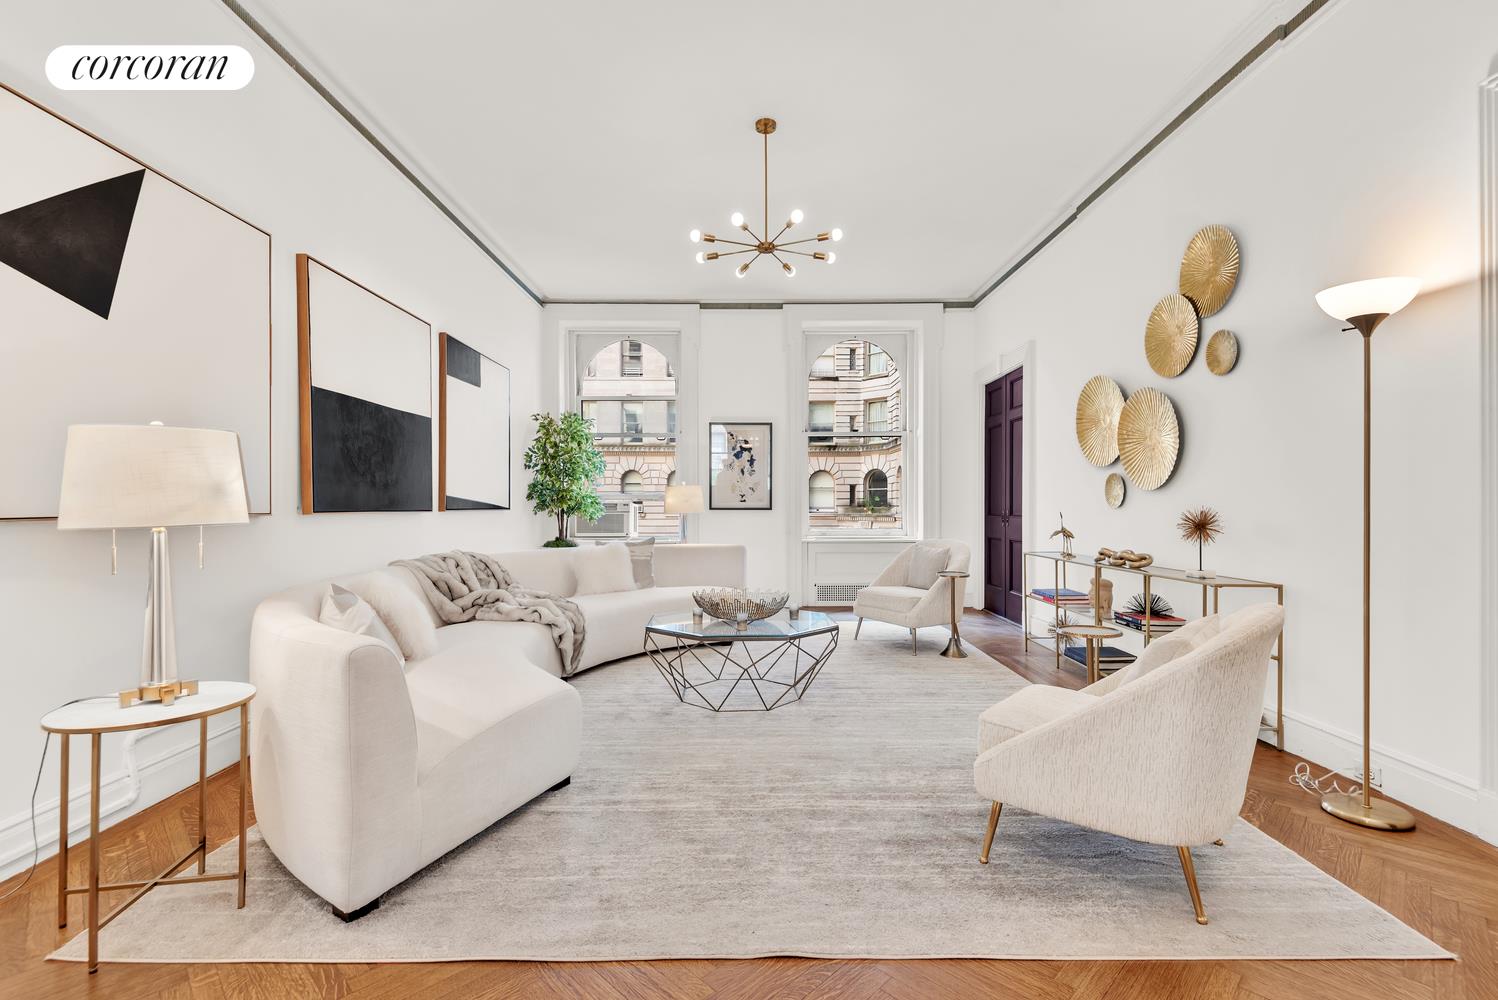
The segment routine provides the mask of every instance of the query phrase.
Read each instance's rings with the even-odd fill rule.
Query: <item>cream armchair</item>
[[[871,585],[859,590],[853,610],[858,617],[855,640],[865,618],[909,628],[913,656],[917,651],[917,628],[950,624],[951,588],[963,582],[944,579],[935,574],[945,570],[966,572],[970,564],[970,550],[962,541],[933,539],[907,546]]]
[[[1206,923],[1189,847],[1221,840],[1233,825],[1242,806],[1260,720],[1268,659],[1283,622],[1283,608],[1263,603],[1229,615],[1203,618],[1150,645],[1133,665],[1079,692],[1036,684],[1020,691],[980,716],[980,752],[974,767],[977,793],[993,802],[979,860],[986,865],[1003,803],[1119,836],[1177,848],[1198,923]]]

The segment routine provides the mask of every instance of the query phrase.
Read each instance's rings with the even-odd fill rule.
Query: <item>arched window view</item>
[[[580,403],[582,415],[593,420],[595,443],[606,459],[605,472],[596,485],[609,515],[596,527],[583,526],[583,533],[624,531],[632,521],[639,536],[677,539],[680,535],[680,516],[664,513],[664,488],[676,481],[676,371],[662,351],[640,340],[624,339],[608,344],[581,365]]]
[[[852,338],[831,346],[812,363],[807,379],[808,528],[813,534],[856,533],[899,534],[903,529],[900,490],[904,445],[900,372],[887,352],[875,342]]]

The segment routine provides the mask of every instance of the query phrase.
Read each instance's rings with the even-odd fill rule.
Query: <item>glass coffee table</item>
[[[838,624],[824,613],[803,610],[795,620],[785,610],[738,630],[735,624],[705,616],[696,624],[690,611],[655,614],[645,627],[644,650],[681,702],[714,711],[769,711],[802,698],[837,646],[840,634]]]

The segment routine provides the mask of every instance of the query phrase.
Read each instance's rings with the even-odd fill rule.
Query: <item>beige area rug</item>
[[[924,632],[920,657],[911,657],[905,631],[868,622],[859,642],[845,626],[841,646],[802,702],[767,713],[717,715],[680,703],[644,657],[601,667],[575,678],[586,712],[582,761],[570,787],[542,796],[384,895],[380,909],[347,925],[284,870],[252,831],[247,909],[235,910],[232,883],[187,886],[152,892],[100,935],[103,960],[146,962],[403,962],[471,959],[614,960],[770,956],[901,958],[961,957],[1054,959],[1449,958],[1446,951],[1241,820],[1222,847],[1198,848],[1196,865],[1210,925],[1196,925],[1174,848],[1133,843],[1013,809],[1003,814],[989,866],[976,862],[988,806],[974,794],[971,773],[979,712],[1026,682],[981,653],[960,661],[942,660],[937,629]],[[233,845],[215,851],[209,868],[233,869]],[[77,960],[84,954],[81,935],[53,957]]]

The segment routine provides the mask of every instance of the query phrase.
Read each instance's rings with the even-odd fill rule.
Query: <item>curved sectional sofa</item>
[[[368,912],[384,892],[541,793],[568,782],[578,762],[583,708],[578,692],[561,677],[561,662],[547,626],[523,622],[469,622],[445,626],[434,614],[438,652],[403,664],[383,642],[320,623],[319,610],[330,583],[354,584],[352,576],[301,585],[269,597],[256,608],[252,625],[250,677],[258,692],[251,706],[252,780],[257,823],[267,844],[284,866],[346,919]],[[691,590],[701,586],[744,587],[747,549],[741,545],[673,544],[654,546],[654,587],[575,597],[588,631],[579,670],[641,652],[644,626],[652,614],[692,608]],[[496,555],[522,586],[570,598],[577,588],[569,549],[541,549]],[[417,579],[404,568],[387,567],[370,572],[390,575],[420,596]]]

